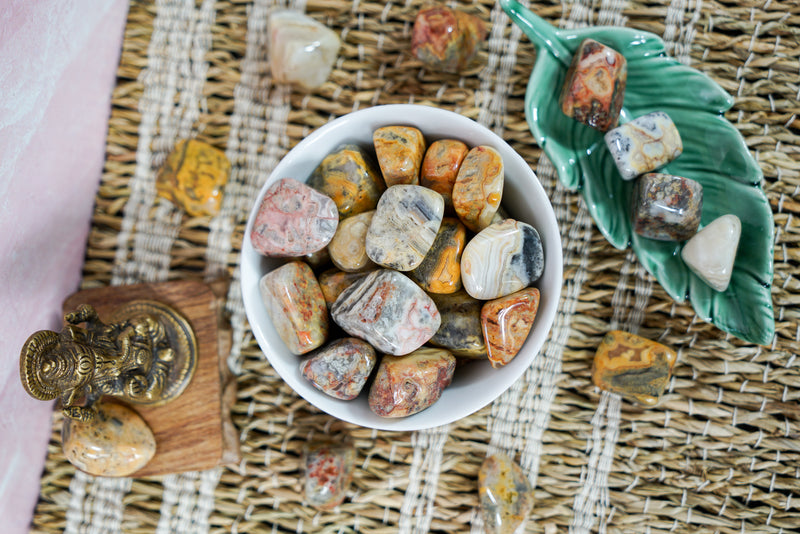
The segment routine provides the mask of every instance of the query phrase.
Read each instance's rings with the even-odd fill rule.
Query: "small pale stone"
[[[515,357],[523,345],[533,325],[538,309],[540,294],[538,288],[526,288],[510,295],[487,302],[483,305],[481,312],[481,321],[483,334],[488,348],[488,357],[493,367],[498,368],[504,366]]]
[[[350,335],[366,340],[381,352],[396,355],[408,354],[421,346],[431,338],[440,326],[441,317],[434,303],[428,295],[411,280],[400,272],[384,269],[380,269],[369,274],[346,288],[339,296],[331,309],[333,320]]]
[[[663,112],[652,112],[607,132],[604,138],[607,146],[623,179],[630,180],[642,174],[653,171],[678,157],[683,151],[681,138],[675,125],[669,116]]]
[[[420,185],[432,189],[441,194],[445,202],[445,213],[451,214],[455,213],[452,200],[452,191],[461,165],[469,149],[462,141],[449,139],[444,139],[433,142],[425,153],[420,173]]]
[[[95,404],[96,414],[92,421],[85,423],[65,417],[62,429],[62,446],[66,459],[82,471],[97,476],[118,477],[131,475],[146,465],[156,453],[156,441],[152,431],[140,415],[124,405],[111,402],[100,402]]]
[[[494,148],[482,145],[472,148],[467,154],[459,169],[457,178],[452,191],[452,200],[456,214],[467,227],[474,232],[478,232],[490,225],[495,214],[500,206],[504,184],[504,168],[501,155]]]
[[[501,222],[493,224],[475,236],[467,245],[462,255],[461,266],[462,282],[465,290],[474,298],[485,300],[495,299],[515,292],[537,281],[544,270],[544,254],[540,237],[536,229],[525,223],[510,218]]]
[[[396,418],[409,416],[418,413],[434,404],[440,397],[442,392],[452,380],[456,362],[454,356],[444,349],[422,348],[404,356],[383,356],[369,394],[369,405],[373,412],[382,417]]]
[[[481,44],[485,40],[487,32],[485,23],[476,16],[445,6],[431,6],[421,9],[417,14],[413,28],[411,45],[412,53],[421,61],[432,68],[446,72],[457,73],[466,68],[476,55]]]
[[[399,184],[409,184],[418,185],[420,169],[425,152],[425,142],[422,132],[416,128],[405,126],[388,126],[377,129],[373,134],[373,142],[380,168],[387,187]]]
[[[215,216],[219,211],[223,195],[223,189],[228,180],[231,167],[230,162],[222,151],[206,143],[192,139],[178,141],[157,174],[156,185],[158,196],[165,198],[180,207],[190,216]]]
[[[648,173],[637,180],[632,193],[633,210],[632,208],[633,230],[643,237],[665,241],[682,241],[688,239],[696,233],[700,222],[703,196],[702,187],[698,182],[683,177],[657,173]]]
[[[694,235],[684,246],[682,252],[682,258],[688,267],[699,277],[716,291],[723,292],[728,288],[732,274],[741,232],[741,220],[735,215],[729,214],[717,218]]]
[[[487,350],[481,325],[481,308],[484,302],[473,298],[463,290],[452,294],[430,294],[441,316],[441,324],[435,335],[430,340],[430,344],[447,349],[455,356],[476,359],[482,359],[487,357]]]
[[[327,309],[321,289],[311,268],[303,262],[294,261],[277,268],[263,276],[259,284],[262,300],[276,330],[290,352],[297,355],[304,354],[322,346],[327,336],[329,327]]]
[[[330,308],[344,289],[350,286],[351,284],[369,274],[367,271],[357,272],[345,272],[334,268],[321,273],[318,280],[327,305]]]
[[[274,257],[299,257],[316,252],[325,247],[331,240],[338,226],[338,211],[333,200],[297,180],[285,178],[277,181],[267,189],[257,212],[251,232],[251,242],[254,248],[263,255]]]
[[[444,205],[441,195],[425,187],[414,185],[398,185],[388,188],[381,198],[375,214],[372,219],[366,238],[366,251],[369,258],[378,265],[402,271],[408,271],[415,268],[421,263],[433,244],[443,217]]]
[[[306,501],[309,505],[319,510],[325,511],[332,510],[343,502],[352,480],[355,457],[355,451],[349,439],[333,439],[314,443],[304,446],[304,462],[305,466],[304,493]]]
[[[480,469],[478,477],[479,495],[479,502],[485,530],[490,534],[513,534],[517,529],[527,518],[533,507],[533,489],[527,477],[521,467],[513,461],[504,453],[500,452],[487,456]]]
[[[466,242],[466,228],[457,218],[444,218],[431,248],[418,267],[408,273],[426,292],[445,294],[457,292],[462,286],[460,267],[461,258]]]
[[[325,157],[309,178],[307,184],[328,196],[336,203],[341,219],[375,209],[381,195],[386,188],[385,184],[376,164],[370,155],[357,145],[347,144]]]
[[[366,251],[366,236],[375,212],[374,210],[355,215],[341,221],[333,238],[328,246],[330,257],[335,266],[345,272],[356,272],[375,268],[375,264],[369,258]]]
[[[286,10],[276,10],[271,13],[268,23],[269,47],[269,59],[272,75],[279,83],[294,83],[305,89],[313,89],[322,85],[328,78],[336,60],[341,43],[338,35],[332,30],[310,17],[298,11]]]
[[[346,400],[352,400],[358,396],[371,372],[376,361],[376,353],[372,346],[362,340],[355,338],[346,338],[335,341],[311,354],[309,358],[302,363],[300,367],[301,374],[318,389],[335,398]]]

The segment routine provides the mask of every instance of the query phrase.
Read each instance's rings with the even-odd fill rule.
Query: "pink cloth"
[[[18,355],[27,337],[39,329],[61,330],[61,305],[64,298],[77,289],[96,190],[102,170],[107,123],[127,10],[127,0],[4,0],[0,8],[0,131],[0,321],[0,515],[3,519],[3,532],[10,534],[27,532],[37,498],[50,430],[52,404],[31,399],[24,391],[19,380]]]

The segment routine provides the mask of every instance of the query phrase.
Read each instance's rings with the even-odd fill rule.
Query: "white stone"
[[[308,16],[296,11],[280,10],[272,13],[269,19],[269,60],[272,74],[276,81],[284,83],[294,83],[306,89],[313,89],[320,86],[327,80],[337,56],[341,44],[338,35],[329,28]]]
[[[689,240],[684,247],[681,254],[684,262],[694,273],[715,290],[721,292],[726,290],[730,281],[741,232],[741,221],[736,215],[728,214],[718,218],[702,229]]]

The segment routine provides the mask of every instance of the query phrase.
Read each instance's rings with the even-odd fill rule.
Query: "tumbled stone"
[[[593,383],[598,387],[605,390],[634,398],[645,405],[653,405],[657,403],[669,382],[677,356],[674,351],[661,344],[633,334],[621,331],[611,331],[605,335],[595,355],[592,373]]]
[[[632,221],[634,231],[641,236],[661,241],[684,241],[696,233],[700,223],[702,206],[702,187],[698,182],[683,177],[657,173],[647,173],[637,180],[632,193]]]
[[[315,270],[328,266],[331,262],[329,253],[327,247],[323,247],[323,248],[315,252],[296,258],[295,259],[301,260],[307,263]]]
[[[399,184],[409,184],[418,185],[420,169],[425,152],[425,142],[422,132],[416,128],[405,126],[388,126],[377,129],[373,134],[373,141],[379,165],[385,182],[388,187]]]
[[[369,258],[366,251],[366,236],[375,212],[374,210],[353,216],[341,221],[333,238],[328,246],[330,257],[335,266],[345,272],[355,272],[375,268],[375,264]]]
[[[379,199],[386,187],[378,169],[371,156],[358,146],[353,144],[346,144],[325,157],[309,178],[307,184],[328,196],[336,203],[341,219],[375,209]]]
[[[431,293],[447,294],[457,292],[462,286],[461,280],[460,263],[463,250],[466,244],[466,228],[458,219],[445,217],[442,222],[432,246],[418,267],[409,272],[410,277],[416,281],[423,289]]]
[[[338,226],[338,212],[334,201],[310,187],[294,179],[285,178],[277,181],[267,189],[258,210],[251,231],[251,242],[254,248],[263,255],[274,257],[298,257],[316,252],[325,247],[331,240]]]
[[[487,32],[485,23],[476,16],[444,6],[432,6],[421,9],[416,16],[412,32],[411,49],[414,56],[427,65],[435,69],[456,74],[466,68],[475,57],[481,44],[486,38]]]
[[[146,465],[156,453],[156,441],[153,433],[143,418],[133,410],[121,404],[110,402],[99,402],[94,404],[96,412],[94,419],[86,423],[65,417],[62,429],[62,447],[67,460],[82,471],[97,476],[118,477],[131,475]]]
[[[732,274],[741,232],[741,220],[735,215],[730,214],[719,217],[703,228],[686,243],[682,250],[682,258],[688,267],[699,277],[716,291],[723,292],[728,288]]]
[[[299,261],[293,261],[271,271],[262,277],[259,284],[262,300],[276,330],[290,352],[297,355],[304,354],[317,348],[323,344],[327,336],[329,326],[327,310],[324,297],[314,274],[308,265]]]
[[[504,179],[504,168],[502,158],[494,148],[487,146],[478,146],[471,149],[467,154],[459,169],[458,175],[452,191],[452,200],[456,214],[467,227],[474,232],[478,232],[489,226],[500,205],[503,193]]]
[[[300,365],[300,373],[317,388],[332,397],[344,400],[351,400],[358,396],[371,372],[376,361],[376,353],[372,346],[364,341],[356,338],[346,338],[335,341],[311,354],[309,358]]]
[[[222,151],[206,143],[192,139],[178,141],[156,176],[156,188],[158,196],[165,198],[180,207],[190,216],[215,216],[219,211],[223,195],[223,189],[228,180],[231,167],[230,162]]]
[[[338,54],[341,43],[339,37],[334,31],[312,18],[298,11],[290,10],[276,10],[271,13],[268,23],[269,47],[269,64],[273,78],[280,83],[292,83],[309,90],[319,87],[328,79]]]
[[[521,467],[512,460],[505,453],[499,452],[490,455],[485,459],[479,471],[478,479],[480,508],[486,532],[490,534],[513,534],[517,529],[527,518],[533,507],[533,489],[527,477]]]
[[[507,219],[501,222],[493,224],[475,236],[467,245],[462,255],[461,266],[462,282],[465,290],[474,298],[485,300],[491,300],[511,294],[537,281],[544,270],[544,254],[541,240],[535,228],[523,222],[512,219]]]
[[[397,185],[391,187],[382,195],[366,236],[366,251],[369,258],[378,265],[402,271],[408,271],[415,268],[421,263],[433,244],[443,217],[444,206],[442,197],[434,191],[417,185]]]
[[[584,39],[574,55],[563,85],[559,104],[564,114],[603,132],[616,126],[622,106],[627,80],[627,64],[625,59],[619,52],[592,39]]]
[[[445,213],[451,214],[455,213],[452,200],[452,191],[461,165],[468,151],[468,147],[461,141],[450,139],[442,139],[432,143],[425,153],[420,173],[420,184],[441,194],[445,203]]]
[[[430,344],[447,349],[455,356],[476,359],[487,358],[487,349],[481,327],[481,308],[484,302],[475,299],[462,290],[452,294],[430,294],[441,316],[441,325],[429,342]]]
[[[350,286],[351,284],[369,274],[367,271],[355,272],[344,272],[335,268],[324,271],[318,278],[318,281],[328,307],[330,308],[344,289]]]
[[[381,352],[396,355],[407,354],[417,349],[431,338],[440,326],[441,317],[434,303],[428,295],[411,280],[400,272],[384,269],[380,269],[370,273],[345,289],[336,300],[331,309],[333,320],[350,335],[366,340]]]
[[[680,135],[675,125],[669,116],[663,112],[653,112],[606,132],[604,139],[607,146],[623,179],[630,180],[642,174],[653,171],[678,157],[682,152],[683,148]]]
[[[480,317],[484,338],[487,346],[489,361],[494,368],[502,367],[512,360],[517,354],[523,345],[533,325],[538,309],[540,294],[538,288],[526,288],[519,291],[483,304]]]
[[[355,451],[349,439],[336,438],[312,443],[304,447],[304,462],[305,466],[304,493],[306,502],[316,509],[325,511],[334,509],[343,502],[352,480],[355,457]]]
[[[452,380],[456,362],[454,356],[444,349],[422,348],[404,356],[383,356],[369,393],[368,402],[373,412],[380,416],[393,418],[404,417],[418,413],[434,404],[440,397],[442,392]]]

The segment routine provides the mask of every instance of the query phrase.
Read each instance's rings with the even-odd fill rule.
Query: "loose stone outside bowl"
[[[369,428],[402,431],[423,429],[450,423],[470,415],[490,403],[520,378],[540,352],[554,320],[562,286],[562,252],[560,234],[552,207],[540,182],[524,159],[497,135],[470,119],[456,113],[423,105],[387,105],[364,109],[336,119],[319,128],[299,143],[281,160],[263,186],[251,212],[242,245],[241,285],[246,313],[257,341],[275,370],[297,393],[319,409],[339,419]],[[278,179],[290,177],[304,182],[325,156],[344,143],[355,143],[371,150],[373,131],[388,124],[414,126],[422,131],[428,146],[437,139],[449,138],[461,140],[469,146],[490,145],[501,153],[505,168],[505,185],[502,204],[509,216],[533,225],[540,233],[545,254],[544,275],[533,285],[541,291],[541,300],[533,328],[518,355],[504,367],[494,370],[487,359],[458,367],[452,382],[435,404],[420,413],[401,419],[381,418],[368,407],[366,387],[358,398],[348,401],[335,399],[318,390],[300,374],[300,363],[304,358],[290,353],[275,330],[260,297],[258,285],[261,276],[286,262],[278,258],[268,258],[259,254],[250,244],[250,233],[257,210],[266,189]]]

